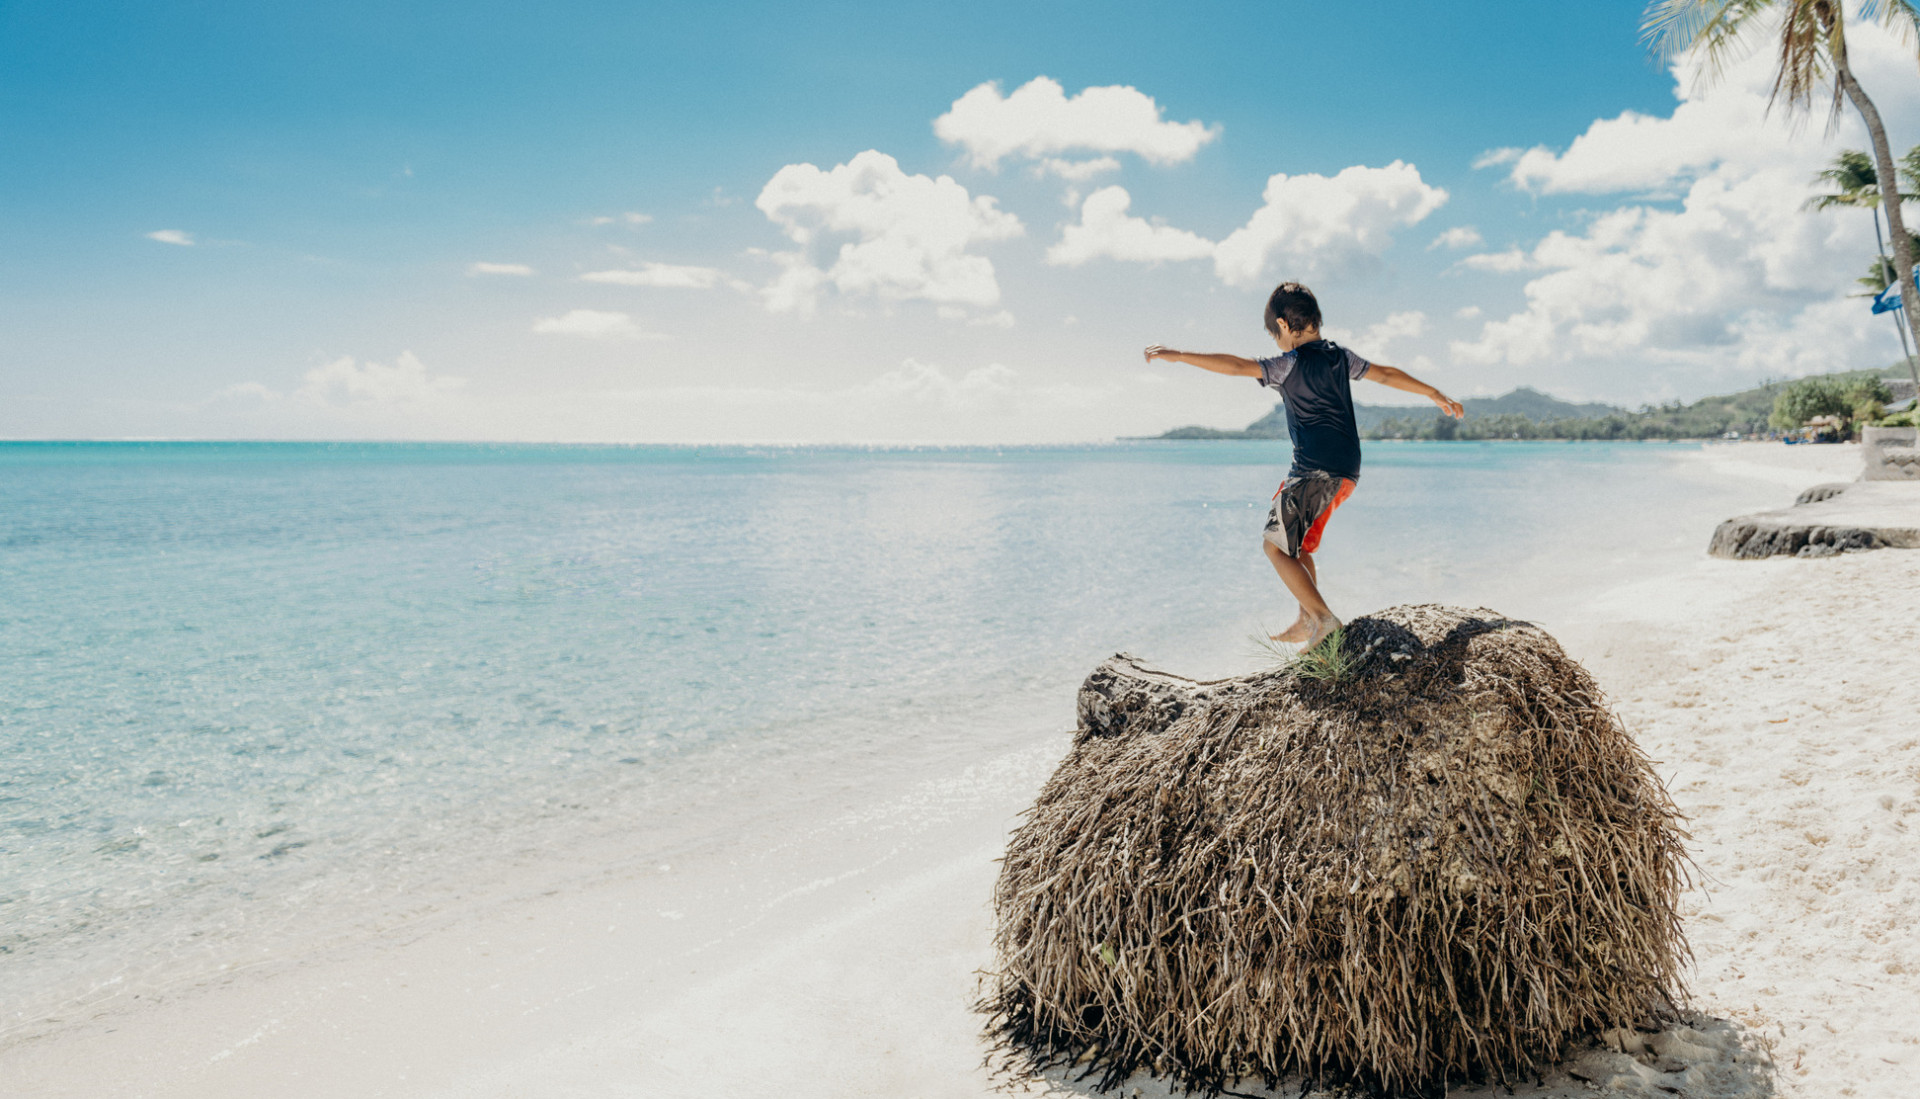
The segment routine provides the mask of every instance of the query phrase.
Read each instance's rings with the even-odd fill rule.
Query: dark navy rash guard
[[[1309,342],[1281,355],[1258,360],[1262,372],[1259,384],[1280,391],[1293,449],[1290,477],[1312,470],[1358,480],[1361,466],[1361,450],[1349,381],[1363,379],[1371,365],[1366,360],[1326,339]]]

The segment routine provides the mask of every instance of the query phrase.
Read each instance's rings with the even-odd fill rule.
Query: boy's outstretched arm
[[[1262,372],[1259,363],[1253,360],[1229,354],[1182,352],[1159,345],[1152,345],[1145,349],[1146,361],[1164,360],[1180,362],[1218,373],[1237,376],[1261,377]]]
[[[1372,363],[1365,374],[1365,378],[1396,389],[1421,395],[1429,398],[1447,415],[1460,419],[1465,415],[1462,405],[1436,388],[1415,378],[1404,371],[1394,367]]]

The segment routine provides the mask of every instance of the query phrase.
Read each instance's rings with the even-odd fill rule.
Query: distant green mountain
[[[1630,411],[1600,404],[1575,404],[1523,387],[1497,398],[1469,398],[1463,402],[1466,418],[1458,423],[1427,407],[1356,405],[1356,420],[1363,437],[1430,440],[1523,439],[1616,440],[1717,438],[1730,431],[1746,434],[1765,433],[1775,396],[1785,381],[1687,403],[1677,402]],[[1277,408],[1240,431],[1192,427],[1176,428],[1157,439],[1283,439],[1287,437],[1283,410]],[[1880,371],[1841,371],[1828,376],[1847,379],[1866,373],[1880,373],[1889,379],[1897,398],[1912,395],[1904,362]]]
[[[1624,412],[1612,406],[1601,404],[1579,404],[1563,401],[1528,387],[1520,387],[1502,396],[1490,398],[1467,398],[1462,403],[1468,420],[1502,416],[1519,416],[1536,423],[1601,416]],[[1277,403],[1268,414],[1239,431],[1215,429],[1195,426],[1177,428],[1158,437],[1165,439],[1252,439],[1287,438],[1284,409]],[[1411,418],[1425,419],[1431,406],[1386,406],[1355,403],[1356,423],[1363,436],[1370,436],[1385,424]]]
[[[1632,412],[1615,409],[1602,414],[1541,421],[1504,413],[1479,417],[1456,423],[1425,414],[1380,422],[1362,433],[1372,438],[1432,439],[1465,439],[1671,440],[1717,438],[1729,432],[1748,435],[1768,433],[1767,419],[1784,381],[1687,403],[1677,401]],[[1839,378],[1854,378],[1873,371],[1842,371],[1828,376]]]

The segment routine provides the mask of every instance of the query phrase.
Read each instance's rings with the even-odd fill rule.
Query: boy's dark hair
[[[1278,321],[1284,320],[1290,330],[1298,333],[1310,328],[1318,330],[1322,319],[1317,300],[1309,289],[1297,282],[1281,283],[1272,293],[1265,308],[1264,323],[1268,331],[1278,338],[1279,332]]]

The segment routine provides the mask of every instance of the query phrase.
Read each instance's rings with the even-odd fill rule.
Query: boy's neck
[[[1297,332],[1290,329],[1283,329],[1276,337],[1277,342],[1283,352],[1289,352],[1307,343],[1316,341],[1321,338],[1318,328],[1314,327]]]

